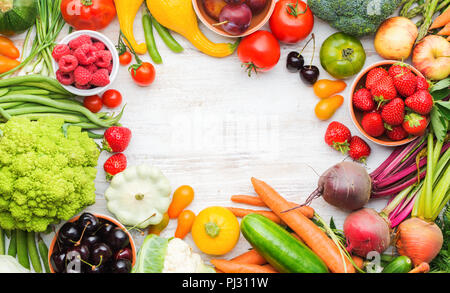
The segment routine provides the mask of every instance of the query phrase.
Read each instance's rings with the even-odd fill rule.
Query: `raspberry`
[[[90,83],[93,76],[93,74],[87,69],[81,66],[79,66],[75,69],[74,73],[75,83],[76,83],[83,86],[88,84]]]
[[[62,72],[61,70],[57,70],[56,75],[57,80],[62,84],[65,85],[72,85],[74,82],[75,81],[73,72]]]
[[[106,50],[103,50],[95,52],[95,57],[96,55],[97,60],[95,64],[99,67],[107,68],[110,64],[112,60],[112,55],[110,51]]]
[[[94,64],[90,64],[92,65],[82,66],[91,72],[92,74],[96,72],[98,69],[98,67]]]
[[[66,55],[61,57],[58,63],[59,69],[63,72],[70,72],[74,71],[77,67],[78,65],[78,61],[76,57],[72,55]]]
[[[82,85],[81,85],[77,83],[75,83],[75,87],[79,89],[84,90],[91,89],[91,85],[90,84]]]
[[[93,43],[93,47],[94,46],[99,50],[105,50],[106,48],[106,46],[101,41],[97,41]]]
[[[69,47],[74,50],[78,49],[81,46],[85,44],[93,45],[92,44],[92,40],[90,36],[86,35],[82,35],[77,38],[69,42]]]
[[[91,85],[97,86],[99,87],[103,87],[109,84],[110,83],[108,70],[106,69],[99,69],[99,70],[95,72],[92,76]]]
[[[94,63],[97,59],[95,53],[96,51],[97,53],[97,48],[93,46],[88,44],[84,44],[75,50],[74,55],[78,60],[79,64],[84,65],[89,65]]]
[[[54,49],[53,48],[52,56],[55,60],[57,63],[60,59],[60,58],[71,53],[69,46],[68,46],[65,44],[59,44],[61,45],[56,45]]]
[[[107,69],[109,74],[111,74],[113,67],[113,62],[111,61],[110,65],[105,69]]]

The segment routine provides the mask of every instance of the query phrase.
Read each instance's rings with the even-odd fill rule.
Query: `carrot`
[[[257,196],[243,195],[234,195],[231,197],[231,201],[238,203],[248,204],[254,206],[267,207],[263,201],[258,197]],[[314,216],[314,212],[315,212],[313,208],[309,206],[302,206],[297,209],[298,210],[306,216],[306,217],[311,218]],[[290,202],[291,206],[291,208],[299,206],[297,205],[299,204],[293,202]]]
[[[256,250],[252,249],[230,260],[230,261],[238,263],[250,264],[254,264],[261,265],[268,263],[267,262]]]
[[[265,265],[261,265],[264,267],[272,270],[276,272],[277,273],[279,273],[274,267],[269,264],[263,264]]]
[[[430,268],[429,264],[425,262],[422,263],[407,273],[425,273],[429,272]]]
[[[224,272],[217,269],[215,269],[216,273],[222,273]]]
[[[436,18],[432,24],[429,29],[433,29],[442,27],[447,24],[450,23],[450,8],[447,8],[443,13]]]
[[[293,211],[286,212],[291,206],[287,200],[286,200],[271,187],[266,183],[255,178],[250,179],[256,192],[269,208],[285,222],[296,234],[300,236],[303,241],[323,260],[332,273],[354,273],[355,269],[348,259],[343,256],[334,242],[315,224],[301,213]]]
[[[358,256],[354,255],[352,255],[352,258],[357,267],[361,269],[361,271],[364,267],[364,259]]]
[[[256,213],[264,216],[268,218],[274,222],[278,224],[281,224],[281,219],[274,213],[270,211],[261,210],[243,209],[242,208],[226,207],[237,217],[243,217],[249,214]]]
[[[272,268],[271,268],[264,266],[253,264],[246,264],[238,263],[231,261],[220,259],[212,259],[211,262],[216,268],[217,269],[225,273],[278,273]]]
[[[450,22],[446,24],[437,34],[439,35],[450,36]]]

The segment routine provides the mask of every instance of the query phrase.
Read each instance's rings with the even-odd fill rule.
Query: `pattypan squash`
[[[168,180],[158,168],[146,165],[134,167],[129,167],[124,171],[114,176],[109,187],[104,194],[107,201],[107,208],[124,225],[143,229],[151,225],[158,225],[163,219],[163,215],[167,212],[170,202],[171,186]]]

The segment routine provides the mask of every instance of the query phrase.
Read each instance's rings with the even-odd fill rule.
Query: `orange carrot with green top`
[[[267,263],[267,262],[256,250],[252,249],[230,260],[237,263],[252,264],[262,265]]]
[[[274,222],[278,224],[281,224],[281,220],[279,216],[278,216],[274,213],[270,211],[260,210],[256,210],[239,208],[231,207],[227,207],[236,217],[240,217],[241,218],[249,214],[256,213],[264,216],[268,218]]]
[[[429,264],[425,262],[422,263],[407,273],[425,273],[429,272],[430,268]]]
[[[251,180],[256,192],[266,205],[288,225],[325,263],[332,273],[354,273],[355,269],[348,259],[342,254],[334,242],[315,224],[301,213],[294,211],[296,210],[287,211],[292,207],[287,200],[277,193],[274,189],[264,182],[253,177]]]
[[[231,261],[220,259],[212,259],[211,262],[215,267],[217,269],[225,273],[278,273],[274,269],[266,266],[251,264],[246,264],[238,263]]]

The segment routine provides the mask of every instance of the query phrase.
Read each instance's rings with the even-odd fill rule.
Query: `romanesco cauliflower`
[[[33,122],[25,118],[14,117],[5,124],[0,125],[0,227],[7,229],[17,229],[40,232],[46,230],[49,224],[56,223],[62,220],[67,220],[79,212],[87,206],[95,203],[95,187],[94,182],[97,172],[96,166],[100,152],[95,142],[77,127],[69,127],[65,135],[63,131],[63,120],[49,117]]]

